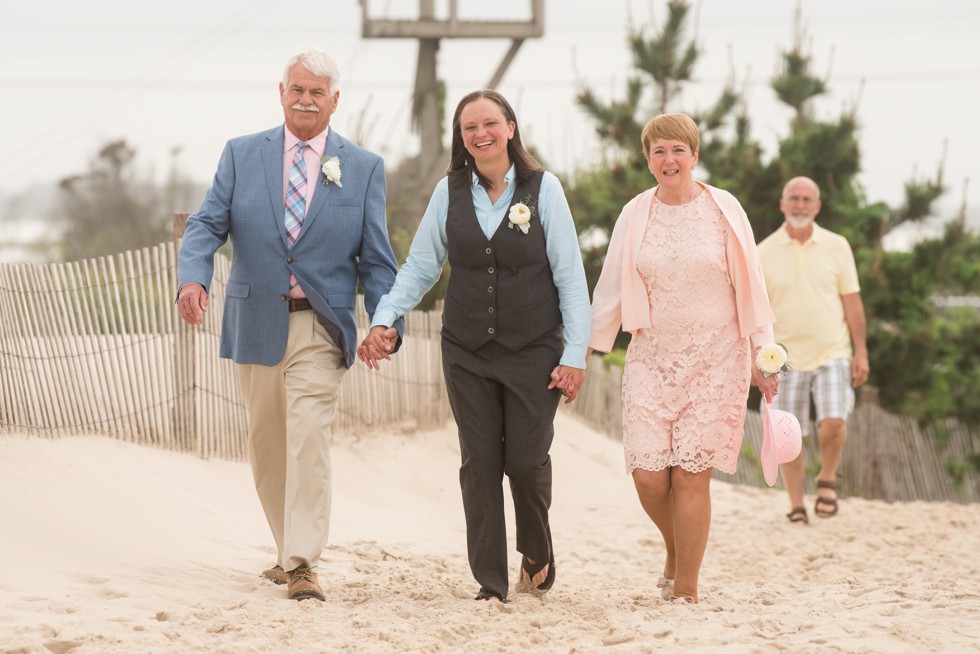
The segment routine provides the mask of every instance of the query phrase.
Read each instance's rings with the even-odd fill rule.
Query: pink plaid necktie
[[[285,227],[288,237],[288,246],[292,247],[299,235],[305,215],[306,205],[307,171],[304,155],[305,150],[310,146],[305,142],[299,140],[297,149],[292,160],[285,199]]]
[[[290,249],[298,238],[305,215],[306,206],[307,169],[304,157],[305,150],[310,146],[305,142],[299,140],[297,149],[293,157],[290,170],[285,200],[285,228],[287,232],[287,244]],[[290,290],[297,285],[296,277],[290,274]]]

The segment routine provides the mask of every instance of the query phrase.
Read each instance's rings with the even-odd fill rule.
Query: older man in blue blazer
[[[325,599],[317,577],[317,563],[328,538],[331,495],[330,438],[342,376],[354,362],[356,345],[355,301],[358,280],[364,286],[366,311],[372,315],[378,301],[392,286],[397,270],[386,227],[384,166],[381,158],[347,140],[328,127],[339,98],[337,66],[332,59],[319,49],[305,47],[288,60],[279,90],[285,123],[273,129],[227,142],[211,186],[199,210],[189,218],[179,252],[177,309],[186,323],[199,326],[207,309],[214,254],[230,237],[233,249],[221,331],[220,356],[236,361],[247,411],[251,463],[257,492],[278,549],[277,563],[261,576],[287,586],[290,599]]]

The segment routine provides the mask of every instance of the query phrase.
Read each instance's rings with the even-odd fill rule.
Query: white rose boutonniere
[[[530,203],[530,198],[526,198],[524,202],[519,202],[511,206],[508,216],[510,224],[507,226],[512,230],[515,226],[519,229],[526,235],[530,227],[529,222],[535,211],[535,206]]]
[[[788,353],[785,347],[777,342],[763,346],[756,355],[756,364],[759,370],[767,377],[777,373],[786,371],[791,369],[788,359]]]
[[[341,179],[341,170],[338,156],[329,157],[325,156],[321,160],[321,169],[324,175],[323,185],[327,185],[331,182],[342,188]]]

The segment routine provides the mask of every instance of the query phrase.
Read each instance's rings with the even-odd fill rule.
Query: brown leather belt
[[[311,304],[307,298],[297,298],[293,299],[289,299],[288,302],[290,312],[309,310],[312,308]]]

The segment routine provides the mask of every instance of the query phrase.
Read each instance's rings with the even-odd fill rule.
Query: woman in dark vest
[[[513,109],[499,93],[485,89],[465,95],[454,113],[451,161],[446,177],[438,182],[404,263],[389,294],[380,300],[368,334],[357,353],[373,369],[391,352],[397,335],[389,326],[413,309],[439,278],[447,256],[451,266],[443,317],[442,344],[443,367],[451,406],[458,428],[461,457],[460,479],[466,520],[469,563],[480,588],[475,599],[507,601],[508,578],[503,476],[508,475],[514,503],[517,550],[523,555],[516,590],[541,594],[553,586],[556,570],[548,513],[551,501],[552,475],[549,451],[554,436],[553,421],[562,394],[572,402],[585,378],[585,360],[590,324],[589,296],[574,223],[559,180],[541,167],[523,146]]]

